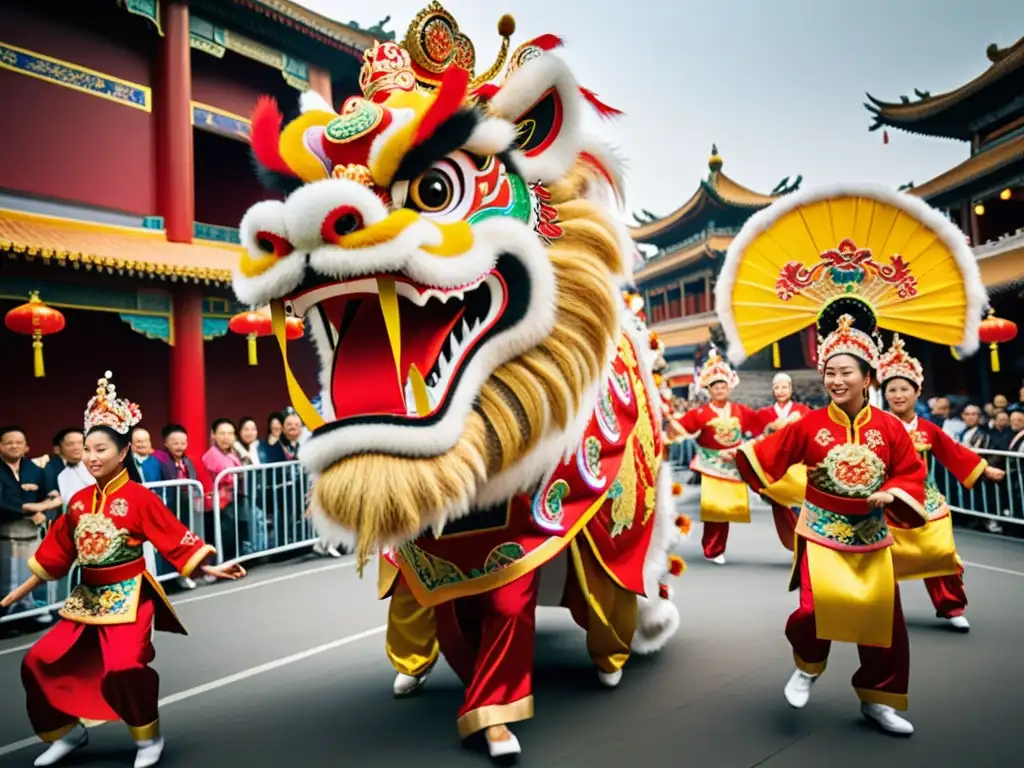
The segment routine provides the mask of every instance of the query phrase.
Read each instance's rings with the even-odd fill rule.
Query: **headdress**
[[[726,382],[731,389],[739,384],[739,377],[726,360],[720,354],[716,347],[712,347],[708,357],[699,370],[698,379],[699,386],[703,389],[708,389],[712,385],[719,382]]]
[[[914,383],[919,390],[922,386],[924,379],[923,368],[918,360],[906,352],[903,339],[896,333],[889,349],[881,357],[879,363],[879,380],[883,387],[890,379],[902,378]]]
[[[987,298],[975,259],[963,233],[945,217],[918,198],[872,185],[852,184],[789,194],[751,217],[729,247],[715,289],[716,306],[728,343],[729,359],[736,364],[765,347],[816,324],[820,342],[818,348],[819,372],[830,357],[848,353],[877,368],[881,348],[875,337],[879,327],[911,335],[940,345],[958,347],[961,354],[970,355],[978,348],[978,330]]]
[[[128,400],[117,398],[115,386],[111,383],[112,373],[106,370],[103,377],[98,380],[96,394],[89,400],[84,417],[84,429],[87,434],[93,427],[102,426],[109,427],[119,434],[126,435],[142,420],[142,414],[138,405]]]

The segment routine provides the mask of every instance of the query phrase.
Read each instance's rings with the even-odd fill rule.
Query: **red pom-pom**
[[[683,491],[682,485],[678,483],[673,483],[672,488],[672,495],[677,497],[682,495]]]
[[[666,600],[670,599],[670,590],[668,584],[661,583],[659,586],[659,597]]]
[[[684,560],[680,557],[676,555],[672,555],[669,559],[669,573],[674,576],[680,576],[685,571],[686,565]]]
[[[692,526],[692,520],[686,515],[681,515],[676,518],[676,525],[679,531],[684,535],[689,534]]]

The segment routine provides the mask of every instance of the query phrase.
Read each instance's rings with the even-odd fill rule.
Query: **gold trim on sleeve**
[[[207,557],[216,552],[215,548],[209,544],[205,544],[192,555],[186,563],[184,567],[179,573],[183,578],[189,578],[199,564]]]
[[[968,476],[961,484],[966,488],[971,489],[982,475],[989,464],[986,459],[980,458],[979,462]]]
[[[35,576],[43,581],[54,581],[55,577],[52,576],[39,564],[34,555],[28,558],[27,565],[30,570]]]

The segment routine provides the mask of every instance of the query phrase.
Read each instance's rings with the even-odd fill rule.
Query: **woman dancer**
[[[946,619],[953,628],[961,632],[969,632],[970,625],[964,614],[967,604],[963,580],[963,565],[956,552],[951,515],[945,499],[930,476],[926,484],[925,507],[929,522],[925,527],[912,530],[894,530],[893,555],[897,577],[900,581],[922,579],[939,618]],[[896,334],[889,350],[882,356],[880,366],[880,381],[891,412],[903,423],[917,450],[926,461],[928,452],[965,487],[970,489],[980,477],[999,482],[1005,475],[1004,470],[993,467],[972,451],[958,444],[934,423],[919,418],[915,408],[924,379],[921,363],[906,352],[903,340]]]
[[[1,601],[6,607],[43,582],[64,577],[77,559],[81,569],[81,582],[71,593],[60,612],[61,620],[29,650],[21,666],[29,717],[39,737],[51,746],[34,761],[36,766],[52,766],[88,741],[85,723],[123,720],[137,745],[135,768],[144,768],[158,763],[164,746],[158,722],[158,674],[148,665],[153,661],[152,629],[186,634],[158,582],[145,568],[142,544],[148,540],[186,578],[198,567],[208,576],[234,580],[246,574],[240,564],[204,565],[214,550],[181,524],[156,495],[142,487],[129,452],[130,429],[142,419],[138,405],[117,397],[107,371],[85,412],[86,450],[84,462],[97,485],[79,491],[70,500],[66,513],[55,521],[29,565],[34,575]]]
[[[900,420],[868,404],[881,352],[874,336],[879,326],[898,331],[911,326],[926,340],[973,353],[985,298],[976,264],[961,232],[919,199],[873,186],[852,185],[791,194],[751,218],[730,246],[716,288],[716,303],[733,363],[815,323],[821,340],[816,361],[831,403],[766,438],[741,446],[735,457],[741,476],[759,493],[797,464],[807,465],[806,491],[797,527],[791,589],[800,588],[800,605],[787,621],[786,634],[792,646],[797,667],[783,691],[791,707],[805,707],[813,684],[825,670],[832,640],[857,643],[861,664],[853,679],[863,715],[889,733],[911,735],[913,725],[896,712],[908,708],[909,646],[894,567],[890,526],[919,527],[925,525],[925,468]]]

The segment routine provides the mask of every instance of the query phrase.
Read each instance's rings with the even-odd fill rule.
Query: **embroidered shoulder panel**
[[[133,546],[130,542],[131,535],[129,531],[118,527],[113,520],[101,513],[88,513],[80,516],[74,530],[74,538],[79,564],[86,566],[108,566],[136,559],[144,554],[141,546]]]
[[[883,510],[879,509],[873,510],[867,516],[852,516],[826,510],[805,500],[804,507],[804,518],[806,526],[816,537],[838,545],[843,548],[858,549],[878,545],[890,537],[890,532],[885,522]]]
[[[743,482],[736,463],[723,460],[720,456],[720,451],[697,446],[695,455],[690,465],[690,469],[701,474],[718,478]]]
[[[130,579],[104,586],[89,586],[80,584],[74,588],[66,600],[60,614],[63,618],[83,623],[127,623],[134,621],[143,576],[139,575]]]
[[[868,445],[849,443],[837,445],[830,449],[823,460],[809,471],[807,479],[818,488],[828,493],[849,498],[866,498],[879,489],[884,483],[886,466]]]
[[[707,423],[707,428],[714,430],[714,439],[721,445],[728,447],[732,447],[738,445],[742,440],[742,431],[740,419],[732,416],[727,417],[721,416],[716,416]]]

